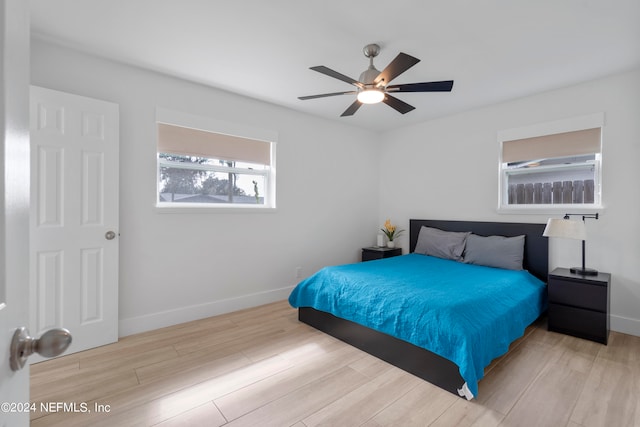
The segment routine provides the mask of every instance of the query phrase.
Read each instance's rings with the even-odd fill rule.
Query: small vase
[[[395,242],[393,241],[388,241],[387,243],[387,247],[390,248],[395,248]]]

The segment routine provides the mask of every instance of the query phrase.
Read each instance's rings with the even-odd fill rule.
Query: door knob
[[[113,231],[107,231],[105,234],[105,238],[108,240],[112,240],[116,237],[116,233]]]
[[[28,328],[22,327],[17,329],[14,333],[10,348],[10,366],[13,371],[17,371],[23,368],[27,359],[31,354],[36,353],[48,358],[57,356],[61,354],[68,348],[71,343],[72,339],[71,333],[66,329],[62,328],[51,329],[46,332],[38,339],[29,336]]]

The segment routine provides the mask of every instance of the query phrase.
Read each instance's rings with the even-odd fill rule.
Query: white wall
[[[640,174],[640,69],[626,73],[451,116],[384,134],[380,151],[380,221],[390,216],[405,229],[411,218],[455,219],[545,223],[549,215],[506,215],[497,213],[498,153],[497,131],[600,112],[605,112],[605,126],[603,132],[603,203],[605,207],[599,220],[588,220],[587,266],[612,274],[611,303],[611,329],[640,336],[640,274],[637,269],[640,259],[640,201],[638,185]],[[580,242],[554,239],[550,243],[550,268],[580,265]],[[409,238],[405,236],[402,241],[406,252]]]
[[[377,136],[367,132],[226,92],[90,56],[36,39],[32,44],[32,84],[117,103],[120,107],[120,303],[120,331],[123,335],[286,298],[297,281],[295,272],[298,266],[306,277],[324,265],[358,261],[361,247],[373,244],[377,227],[378,189]],[[156,192],[156,171],[155,110],[156,106],[278,132],[277,155],[277,211],[272,213],[160,213],[154,207]]]

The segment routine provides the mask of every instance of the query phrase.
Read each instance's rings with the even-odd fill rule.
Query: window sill
[[[156,204],[155,206],[156,212],[164,214],[191,214],[195,213],[212,214],[245,213],[249,214],[258,213],[275,213],[277,209],[273,207],[263,206],[261,207],[249,205],[223,205],[225,206],[217,205],[213,206],[209,205],[195,205],[191,203],[173,203],[169,204]]]
[[[551,205],[518,205],[500,206],[496,209],[498,214],[539,214],[562,215],[569,213],[583,213],[587,214],[594,213],[600,213],[604,211],[605,207],[602,205],[566,204],[555,204]]]

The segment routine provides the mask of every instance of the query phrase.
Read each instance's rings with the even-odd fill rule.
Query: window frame
[[[602,188],[602,162],[605,117],[603,112],[588,115],[537,124],[525,127],[502,130],[498,132],[498,199],[497,212],[504,214],[529,214],[533,213],[546,214],[557,214],[578,209],[582,212],[589,213],[604,210]],[[508,195],[508,175],[514,173],[512,169],[504,168],[503,155],[504,142],[508,141],[554,135],[569,132],[585,130],[600,128],[600,152],[596,153],[593,165],[594,169],[594,203],[558,204],[509,204]],[[582,167],[577,165],[567,165],[566,169]],[[563,169],[562,165],[556,169]]]
[[[158,212],[165,213],[199,213],[276,212],[276,149],[278,133],[272,130],[257,128],[241,124],[228,122],[163,108],[157,107],[155,125],[156,176],[155,207]],[[162,123],[180,127],[185,127],[218,134],[229,135],[262,141],[269,143],[270,151],[270,165],[265,169],[253,169],[213,165],[187,164],[178,164],[160,158],[158,147],[158,123]],[[211,171],[216,172],[263,176],[265,180],[264,204],[227,203],[196,203],[162,202],[159,199],[161,180],[161,168],[162,164],[186,169]]]

